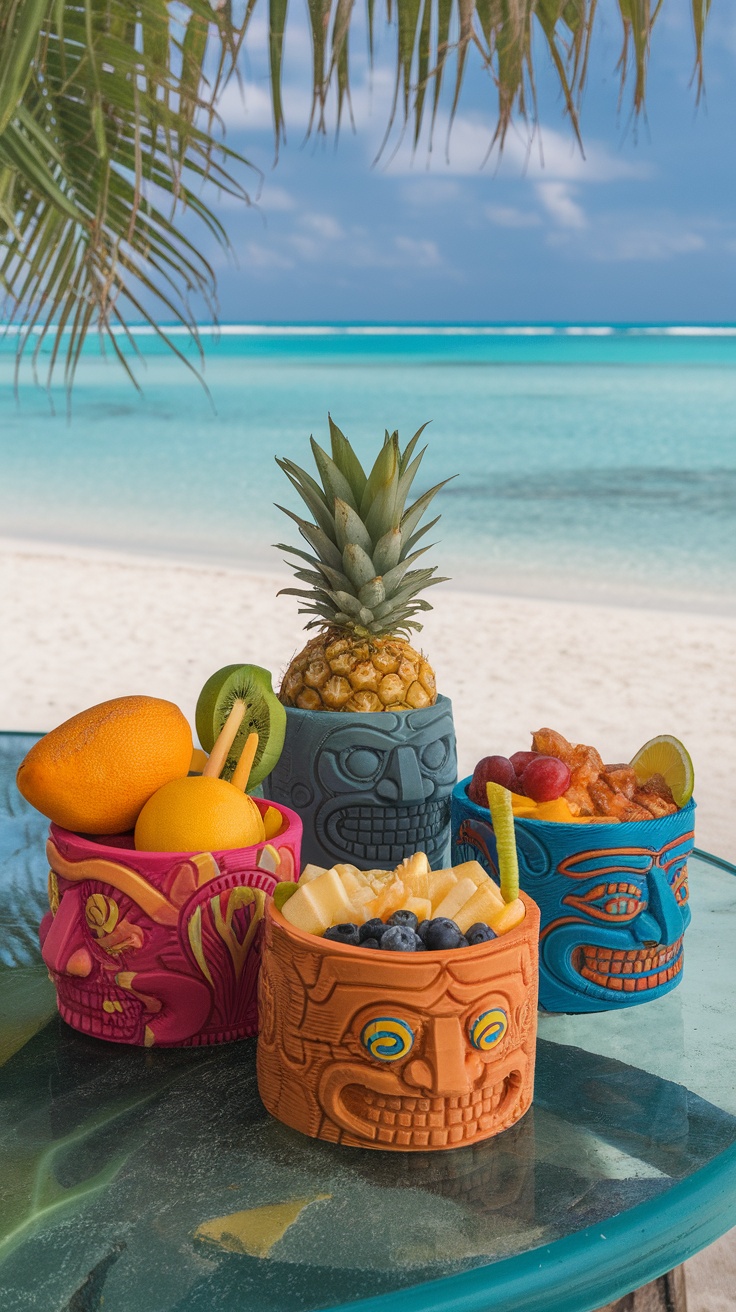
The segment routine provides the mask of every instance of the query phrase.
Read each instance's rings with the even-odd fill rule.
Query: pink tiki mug
[[[299,878],[302,823],[294,811],[278,805],[284,821],[278,836],[253,847],[210,853],[153,853],[133,850],[131,834],[100,842],[51,825],[48,843],[50,911],[39,926],[42,955],[56,988],[59,1013],[68,1024],[83,1033],[115,1042],[146,1046],[199,1046],[251,1037],[258,1032],[257,986],[266,899],[279,881]],[[262,812],[276,804],[254,799]]]

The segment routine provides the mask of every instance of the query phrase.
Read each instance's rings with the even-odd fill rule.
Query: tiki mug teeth
[[[393,868],[408,854],[420,849],[426,852],[432,868],[441,868],[449,859],[451,793],[457,777],[456,747],[451,702],[441,695],[432,707],[413,711],[370,713],[315,711],[286,708],[287,726],[284,748],[278,764],[264,782],[264,795],[299,812],[304,826],[302,849],[303,861],[329,867],[338,861],[349,862],[362,869]]]
[[[577,1013],[613,1010],[649,1001],[671,991],[681,980],[684,961],[684,935],[691,917],[688,901],[687,859],[693,850],[695,801],[690,801],[683,809],[658,819],[618,823],[569,824],[517,817],[515,827],[521,887],[538,903],[541,912],[539,1002],[548,1011]],[[496,845],[489,811],[471,802],[467,795],[468,778],[457,784],[452,797],[452,861],[476,859],[497,879]]]
[[[257,988],[266,901],[279,880],[296,880],[299,874],[301,825],[298,815],[282,806],[282,831],[271,840],[251,847],[211,853],[155,853],[133,850],[131,834],[102,843],[51,825],[48,843],[50,910],[40,924],[42,956],[56,988],[59,1014],[72,1027],[88,1035],[120,1043],[147,1046],[200,1046],[253,1036],[258,1030]],[[268,804],[255,799],[262,813]]]
[[[264,954],[259,990],[261,1021],[257,1062],[259,1093],[268,1111],[287,1125],[312,1137],[352,1146],[397,1151],[450,1149],[483,1141],[517,1123],[532,1103],[536,1036],[539,910],[524,894],[525,920],[503,937],[470,948],[420,953],[392,953],[341,944],[295,929],[270,902],[266,911]]]

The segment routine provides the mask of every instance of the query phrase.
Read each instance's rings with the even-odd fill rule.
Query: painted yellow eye
[[[116,902],[102,893],[93,893],[87,900],[85,908],[85,915],[87,924],[91,932],[98,938],[111,933],[117,923],[119,915],[119,908]]]
[[[472,1046],[481,1051],[488,1051],[498,1044],[505,1034],[508,1027],[508,1020],[506,1012],[500,1008],[493,1008],[481,1014],[469,1027],[469,1036]]]
[[[371,1056],[381,1061],[392,1062],[405,1057],[412,1048],[414,1041],[414,1033],[405,1021],[391,1017],[378,1017],[366,1024],[361,1033],[361,1042]]]

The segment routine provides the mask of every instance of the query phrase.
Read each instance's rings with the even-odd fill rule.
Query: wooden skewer
[[[203,777],[219,777],[227,759],[229,753],[245,714],[246,706],[242,700],[236,700],[214,745],[212,751],[202,772]]]
[[[248,735],[231,781],[234,786],[242,790],[246,791],[259,741],[259,734],[254,731]]]

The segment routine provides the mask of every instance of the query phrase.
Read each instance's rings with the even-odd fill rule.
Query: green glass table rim
[[[661,1197],[627,1209],[601,1225],[596,1224],[511,1257],[498,1259],[490,1264],[371,1298],[331,1306],[328,1312],[384,1312],[392,1299],[400,1298],[402,1312],[591,1312],[664,1274],[716,1240],[736,1224],[736,1144],[676,1184]],[[692,856],[736,877],[736,866],[697,847]]]

